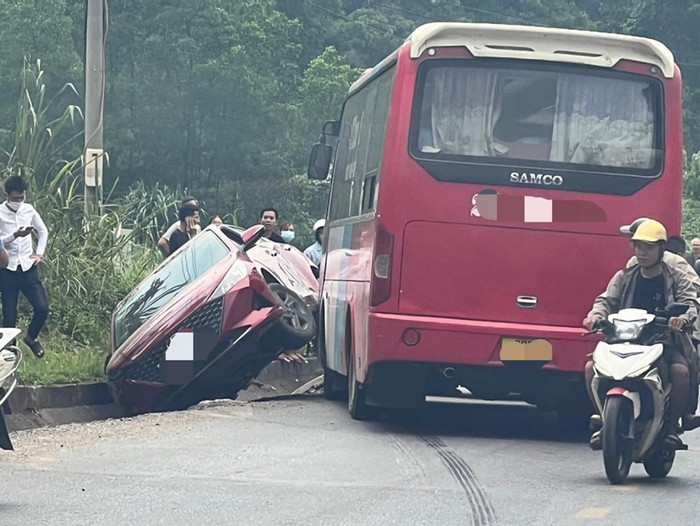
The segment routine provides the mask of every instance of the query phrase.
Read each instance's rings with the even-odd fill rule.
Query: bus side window
[[[374,210],[375,204],[375,199],[377,179],[377,171],[375,171],[371,174],[368,174],[365,178],[363,186],[362,213],[365,213]]]
[[[393,76],[393,69],[384,73],[358,92],[352,95],[346,102],[341,119],[341,131],[332,182],[329,214],[330,220],[342,219],[359,215],[374,210],[376,205],[379,170],[382,158]]]
[[[387,72],[378,79],[377,94],[372,117],[371,131],[362,192],[362,206],[361,213],[367,213],[375,210],[377,198],[377,185],[379,180],[385,142],[386,129],[393,81],[393,73]]]

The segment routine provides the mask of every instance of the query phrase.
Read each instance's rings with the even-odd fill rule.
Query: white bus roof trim
[[[464,46],[476,57],[507,58],[575,63],[611,68],[621,60],[629,60],[658,66],[665,78],[674,78],[674,57],[670,50],[658,41],[641,37],[589,31],[529,26],[498,24],[446,23],[430,23],[416,28],[406,40],[411,45],[410,56],[417,59],[427,48],[449,46]]]

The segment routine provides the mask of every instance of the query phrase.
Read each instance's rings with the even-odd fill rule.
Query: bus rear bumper
[[[597,341],[596,336],[583,336],[584,329],[580,328],[485,322],[397,315],[371,314],[369,320],[367,365],[364,385],[369,405],[395,406],[420,404],[425,396],[461,396],[467,389],[474,398],[493,400],[519,399],[542,407],[555,408],[558,402],[567,398],[586,399],[583,374],[584,366]],[[535,341],[533,353],[527,350]]]
[[[582,372],[599,337],[585,334],[583,327],[569,327],[493,322],[373,313],[369,317],[369,335],[367,364],[386,361],[425,362],[453,365],[473,365],[495,367],[512,366],[532,366],[546,370],[574,372]]]

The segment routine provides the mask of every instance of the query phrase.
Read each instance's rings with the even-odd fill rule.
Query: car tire
[[[314,338],[316,334],[316,326],[313,312],[300,296],[289,289],[276,283],[268,284],[269,289],[280,299],[283,310],[283,315],[272,330],[276,341],[286,350],[295,350],[301,348]]]

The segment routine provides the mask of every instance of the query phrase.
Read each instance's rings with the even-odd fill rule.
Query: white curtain
[[[650,90],[647,83],[573,75],[563,75],[558,78],[557,96],[551,155],[550,159],[554,161],[634,168],[648,168],[654,165],[653,134],[653,113],[646,91]]]
[[[432,85],[431,104],[432,146],[441,152],[464,155],[485,156],[493,156],[493,129],[500,115],[501,103],[500,83],[496,72],[472,68],[440,68],[432,71]]]

